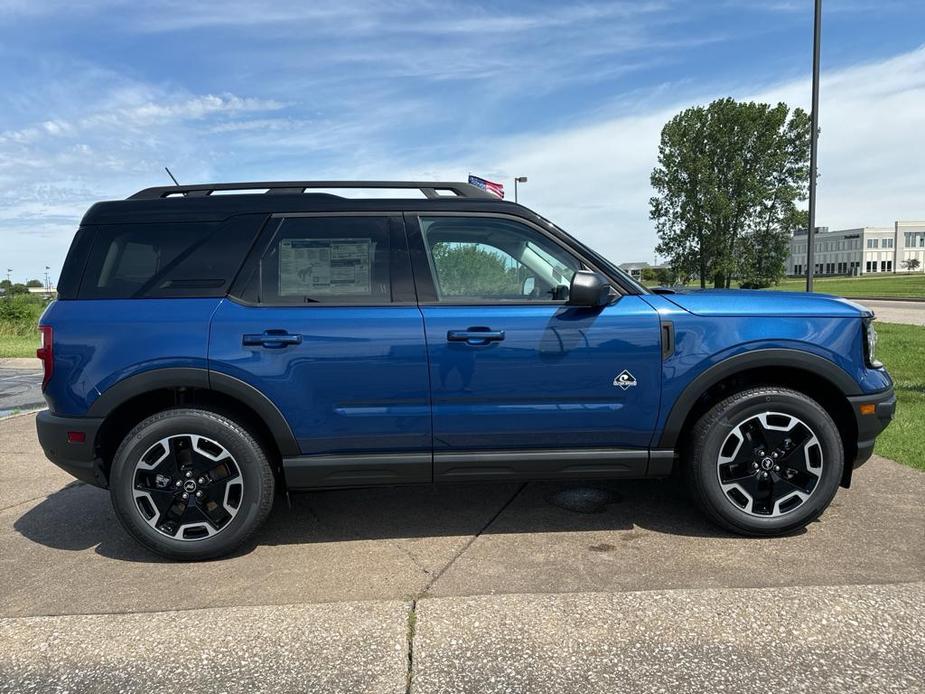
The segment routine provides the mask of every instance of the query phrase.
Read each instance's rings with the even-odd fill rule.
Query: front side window
[[[459,303],[512,302],[563,302],[567,300],[572,276],[583,267],[580,261],[538,232],[520,223],[502,219],[482,217],[422,217],[420,221],[429,263],[439,301]]]
[[[389,223],[388,217],[296,217],[284,219],[260,259],[257,272],[260,291],[259,302],[271,304],[380,304],[391,302]]]

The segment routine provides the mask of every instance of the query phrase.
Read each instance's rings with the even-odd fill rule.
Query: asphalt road
[[[840,491],[830,511],[799,536],[761,540],[733,537],[708,525],[673,483],[651,481],[599,484],[476,485],[325,492],[293,496],[291,509],[281,497],[257,541],[226,560],[196,564],[167,563],[137,547],[117,525],[105,491],[75,483],[42,458],[33,434],[33,414],[0,421],[0,691],[342,691],[346,692],[683,691],[911,692],[920,691],[925,677],[925,474],[876,458],[858,471],[852,489]]]
[[[42,372],[37,360],[31,359],[18,360],[0,360],[0,417],[18,410],[27,410],[45,406],[41,391]]]

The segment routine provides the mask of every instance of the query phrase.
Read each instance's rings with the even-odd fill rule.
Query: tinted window
[[[386,217],[296,217],[284,219],[260,259],[256,272],[256,283],[260,288],[258,299],[261,303],[278,304],[316,304],[320,303],[381,304],[391,302],[390,277],[390,244],[389,221]]]
[[[116,225],[100,225],[97,229],[80,287],[79,298],[151,298],[224,296],[232,280],[251,245],[264,215],[244,215],[225,222]]]
[[[77,298],[79,290],[80,282],[93,240],[94,228],[85,226],[78,229],[72,242],[58,280],[58,298],[64,300]]]
[[[566,301],[572,276],[582,267],[578,260],[538,232],[524,225],[506,220],[480,217],[465,218],[449,217],[421,217],[421,226],[439,301],[451,302],[497,302]]]

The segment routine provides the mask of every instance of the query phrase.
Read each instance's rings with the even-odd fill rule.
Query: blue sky
[[[659,128],[675,111],[722,96],[808,103],[812,0],[650,0],[570,3],[394,2],[169,2],[0,0],[0,79],[5,88],[0,116],[0,263],[20,280],[40,275],[47,263],[56,275],[80,215],[95,200],[121,198],[142,187],[167,183],[162,167],[167,163],[182,181],[294,178],[463,178],[470,171],[511,184],[512,175],[528,175],[521,200],[618,261],[651,260],[655,237],[647,218],[648,176],[655,160]],[[925,218],[925,2],[825,0],[819,223],[834,227],[890,224],[896,218]]]

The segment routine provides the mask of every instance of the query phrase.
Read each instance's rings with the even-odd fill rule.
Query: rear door
[[[586,262],[530,224],[500,215],[423,214],[408,217],[412,255],[427,335],[433,410],[435,479],[515,477],[634,476],[645,473],[648,457],[647,448],[658,416],[661,364],[660,328],[657,313],[638,296],[624,294],[603,309],[566,306],[569,283],[576,270],[589,268]]]
[[[284,462],[288,483],[294,487],[431,481],[431,426],[423,319],[416,304],[402,217],[394,214],[282,214],[271,219],[246,264],[229,300],[222,303],[213,319],[209,354],[210,368],[241,379],[264,393],[285,416],[298,442],[303,457]]]

